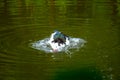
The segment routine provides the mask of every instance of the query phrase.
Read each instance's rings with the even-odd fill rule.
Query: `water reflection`
[[[84,68],[69,70],[61,71],[57,72],[55,77],[54,80],[104,80],[100,71],[91,67],[84,67]]]

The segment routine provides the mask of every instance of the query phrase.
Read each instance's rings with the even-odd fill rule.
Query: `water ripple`
[[[34,53],[34,49],[33,51],[32,49],[28,47],[28,43],[31,43],[29,42],[33,40],[30,39],[33,39],[32,36],[33,35],[37,34],[36,33],[36,31],[37,29],[34,30],[28,27],[27,28],[24,26],[25,27],[15,28],[3,30],[0,31],[0,60],[3,62],[10,62],[19,61],[23,59],[21,58],[26,56],[27,58],[25,59],[24,57],[24,60],[29,61],[26,59],[33,56],[29,56],[28,53],[30,54]],[[31,36],[30,34],[31,32]]]

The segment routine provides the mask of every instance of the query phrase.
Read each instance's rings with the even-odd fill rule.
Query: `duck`
[[[63,50],[64,48],[70,44],[69,38],[70,37],[66,35],[59,31],[55,30],[50,36],[50,38],[48,42],[50,45],[54,53],[55,52],[59,52]]]

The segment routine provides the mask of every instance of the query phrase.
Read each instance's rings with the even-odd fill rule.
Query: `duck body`
[[[50,45],[54,53],[55,52],[59,52],[63,50],[66,46],[70,44],[69,37],[62,33],[58,31],[54,31],[54,33],[52,33],[48,42]]]
[[[83,47],[86,42],[84,39],[78,38],[70,37],[58,31],[54,31],[50,36],[50,37],[42,39],[42,40],[37,41],[30,44],[32,48],[39,50],[45,51],[47,53],[53,53],[64,52],[68,54],[71,54],[71,51],[69,50],[74,49],[77,51],[79,51],[80,48]]]

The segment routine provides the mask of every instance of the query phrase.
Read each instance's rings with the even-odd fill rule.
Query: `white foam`
[[[50,38],[45,38],[45,39],[37,41],[32,43],[31,47],[35,49],[45,51],[47,53],[54,53],[53,48],[56,48],[58,53],[59,52],[71,53],[70,49],[74,49],[78,50],[82,47],[83,47],[86,42],[84,39],[78,38],[69,38],[69,41],[66,40],[66,45],[62,45],[62,43],[60,46],[56,46],[59,44],[55,43],[52,43],[51,45],[50,40]],[[51,48],[51,46],[52,46],[52,47]]]

